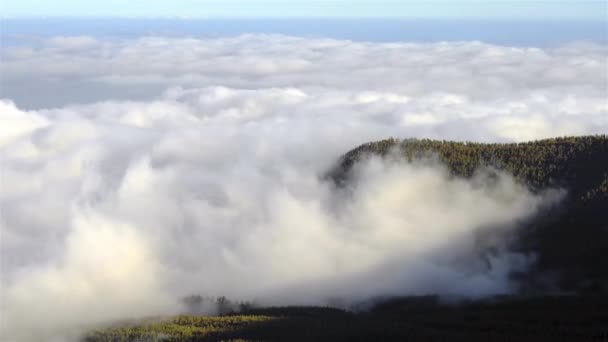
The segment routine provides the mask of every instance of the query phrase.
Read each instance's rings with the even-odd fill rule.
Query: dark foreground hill
[[[422,158],[435,157],[447,166],[452,174],[459,177],[470,177],[481,167],[487,166],[508,172],[535,192],[550,188],[567,190],[567,195],[561,203],[533,220],[521,233],[516,248],[526,252],[537,253],[538,259],[535,265],[522,279],[522,286],[533,291],[544,291],[551,287],[555,290],[582,292],[608,292],[608,136],[596,136],[564,137],[523,143],[495,144],[408,139],[404,140],[390,139],[364,144],[345,154],[330,175],[340,185],[347,184],[351,170],[357,162],[372,155],[395,158],[402,158],[409,161]]]
[[[608,296],[560,296],[556,297],[507,297],[455,304],[442,304],[434,297],[421,297],[399,298],[377,304],[366,312],[350,312],[337,309],[317,307],[292,307],[248,309],[237,314],[228,314],[218,317],[192,316],[181,316],[98,330],[90,333],[83,338],[83,342],[152,341],[365,341],[533,341],[608,341]]]

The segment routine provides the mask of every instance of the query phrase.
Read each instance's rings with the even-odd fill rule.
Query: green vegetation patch
[[[237,315],[216,317],[200,316],[181,315],[170,319],[140,322],[136,324],[125,325],[95,330],[86,336],[84,341],[89,342],[153,341],[181,341],[213,336],[219,334],[238,330],[254,324],[265,322],[275,319],[277,319],[269,316],[253,315]]]

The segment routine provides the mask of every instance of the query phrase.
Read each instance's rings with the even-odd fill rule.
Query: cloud
[[[607,46],[587,43],[574,43],[554,48],[512,47],[473,42],[415,43],[375,43],[269,35],[243,35],[238,37],[209,39],[148,37],[130,40],[102,40],[91,37],[58,37],[38,46],[29,47],[35,53],[19,54],[23,46],[4,48],[0,69],[3,76],[4,91],[21,106],[34,107],[30,94],[19,86],[28,80],[42,88],[40,96],[50,93],[68,103],[90,101],[90,96],[68,86],[77,81],[95,90],[96,101],[117,98],[154,98],[170,85],[197,88],[216,86],[251,89],[293,87],[307,91],[311,88],[323,90],[377,91],[409,96],[415,98],[433,93],[464,95],[473,102],[492,100],[518,100],[528,97],[545,97],[551,101],[568,95],[598,101],[605,96],[606,86]],[[63,84],[73,96],[57,94],[57,80],[68,80]],[[52,106],[63,105],[49,98],[45,101]]]
[[[92,49],[97,48],[100,42],[96,39],[92,37],[88,36],[58,36],[48,39],[46,42],[46,48],[52,49],[59,53],[69,53],[75,51],[79,51],[88,50]]]
[[[343,122],[345,111],[323,116],[317,110],[304,113],[309,95],[293,89],[248,90],[210,88],[199,90],[172,89],[161,99],[149,102],[111,102],[21,113],[35,122],[45,120],[46,125],[34,125],[4,142],[2,180],[3,322],[8,339],[48,338],[115,319],[174,312],[177,298],[194,293],[257,300],[263,303],[323,303],[338,296],[351,303],[369,296],[432,292],[476,296],[513,291],[508,274],[529,264],[528,256],[512,254],[505,246],[494,246],[501,252],[481,258],[476,238],[483,230],[505,235],[551,199],[531,194],[505,174],[495,183],[481,176],[477,182],[450,178],[440,164],[405,164],[372,160],[361,165],[350,191],[344,192],[322,177],[342,152],[362,141],[401,132],[387,128],[391,125],[366,113]],[[44,314],[68,299],[61,315],[47,319]],[[42,335],[21,335],[32,330]],[[27,314],[32,305],[39,308]]]
[[[507,238],[543,205],[556,199],[554,194],[533,194],[504,173],[495,178],[481,172],[473,181],[450,177],[444,167],[432,161],[409,164],[402,161],[370,159],[357,167],[352,184],[341,190],[322,177],[341,154],[361,143],[390,136],[491,141],[517,141],[560,135],[608,132],[608,116],[605,96],[605,47],[592,44],[548,49],[502,47],[473,42],[424,44],[384,44],[258,35],[206,40],[157,38],[111,41],[61,37],[35,48],[35,54],[5,54],[0,67],[7,80],[4,94],[14,94],[17,83],[38,79],[67,87],[84,83],[83,94],[103,89],[95,100],[68,91],[55,107],[25,109],[9,100],[0,100],[0,214],[2,259],[2,340],[52,339],[116,319],[175,312],[177,298],[196,293],[273,303],[325,303],[329,298],[342,297],[349,303],[376,295],[436,293],[478,296],[515,290],[508,274],[526,267],[532,258],[511,252],[501,239],[479,240],[484,233]],[[484,253],[485,242],[491,244],[493,254]],[[158,94],[145,88],[156,82]]]
[[[30,133],[38,128],[46,125],[47,121],[44,117],[26,112],[21,111],[15,107],[14,103],[5,101],[0,101],[0,111],[2,115],[3,124],[0,128],[0,146],[11,141],[20,136]]]
[[[64,339],[77,338],[82,330],[94,328],[90,323],[110,322],[118,317],[142,317],[169,312],[174,305],[174,299],[165,297],[160,288],[158,273],[160,265],[155,263],[154,254],[142,233],[130,226],[99,215],[85,209],[74,209],[71,216],[70,231],[65,242],[63,253],[45,263],[31,267],[20,269],[11,282],[15,284],[3,289],[3,340],[29,341],[55,338]]]

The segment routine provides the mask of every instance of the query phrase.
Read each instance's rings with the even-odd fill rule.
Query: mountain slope
[[[364,144],[345,154],[329,176],[339,185],[348,184],[351,168],[359,161],[371,155],[404,157],[408,161],[435,156],[446,165],[454,176],[471,177],[479,167],[488,166],[511,173],[519,181],[526,184],[533,192],[556,187],[568,192],[561,204],[536,218],[523,230],[516,247],[521,251],[538,254],[538,259],[534,267],[523,276],[524,284],[531,290],[545,290],[547,282],[561,290],[581,292],[608,292],[608,137],[604,135],[595,136],[565,137],[523,143],[495,144],[408,139],[404,140],[390,139]]]

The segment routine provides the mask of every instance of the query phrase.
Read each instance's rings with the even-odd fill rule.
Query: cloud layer
[[[257,35],[208,40],[155,38],[107,42],[88,37],[57,37],[36,46],[4,49],[0,70],[5,80],[4,94],[19,94],[17,85],[39,79],[55,108],[35,108],[37,94],[29,92],[30,103],[17,106],[10,99],[0,100],[0,214],[2,258],[2,338],[10,340],[48,339],[114,319],[175,312],[178,297],[195,293],[258,300],[264,303],[323,303],[336,296],[352,302],[376,295],[437,293],[476,296],[513,291],[509,273],[524,268],[532,259],[511,252],[497,239],[490,239],[495,254],[485,254],[480,233],[506,237],[553,196],[534,195],[503,173],[496,180],[481,173],[473,180],[454,179],[433,160],[410,164],[372,159],[358,166],[352,185],[340,190],[322,177],[341,154],[360,143],[390,136],[490,141],[519,141],[560,135],[608,133],[605,46],[573,45],[554,49],[514,48],[472,42],[423,44],[381,44]],[[83,86],[78,92],[69,91],[75,84]]]
[[[297,88],[305,92],[339,90],[355,96],[368,91],[414,99],[437,95],[428,101],[454,105],[460,103],[465,111],[472,105],[485,105],[478,109],[485,115],[498,111],[511,114],[542,114],[547,117],[568,114],[605,114],[606,74],[608,49],[605,45],[574,43],[555,48],[513,47],[486,44],[478,42],[412,43],[372,43],[322,39],[312,39],[273,35],[244,35],[239,37],[210,39],[147,37],[134,40],[101,40],[91,37],[57,37],[44,41],[3,49],[0,70],[3,76],[3,94],[16,100],[20,107],[37,108],[110,99],[153,99],[169,87],[200,88],[215,86],[242,89]],[[431,107],[429,114],[450,115]],[[456,95],[456,101],[445,100],[440,95]],[[33,97],[32,89],[41,90]]]

